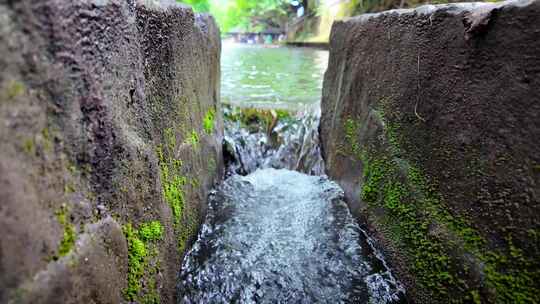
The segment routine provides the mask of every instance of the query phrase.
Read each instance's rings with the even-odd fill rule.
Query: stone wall
[[[411,301],[422,303],[531,303],[538,301],[540,274],[540,105],[540,1],[523,1],[442,5],[364,15],[334,24],[331,37],[329,68],[325,76],[322,106],[321,136],[328,174],[344,187],[352,210],[376,237],[407,288]]]
[[[194,14],[190,8],[179,6],[173,1],[99,0],[81,1],[45,0],[0,1],[0,303],[174,303],[176,280],[182,257],[196,233],[205,212],[207,193],[222,173],[222,121],[219,100],[219,68],[220,42],[218,30],[211,16]]]

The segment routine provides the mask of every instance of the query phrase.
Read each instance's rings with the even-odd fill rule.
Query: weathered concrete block
[[[523,1],[493,3],[478,3],[425,6],[410,10],[399,10],[361,16],[333,24],[329,68],[325,76],[322,106],[321,136],[328,174],[339,182],[346,191],[353,212],[367,222],[407,286],[411,299],[421,303],[477,302],[488,303],[530,303],[538,301],[540,273],[540,185],[540,141],[540,1]]]
[[[222,121],[219,100],[219,70],[220,40],[217,27],[211,17],[194,14],[191,9],[168,1],[101,0],[84,1],[0,1],[0,231],[0,303],[90,303],[151,302],[159,298],[162,303],[174,303],[176,279],[182,256],[195,235],[206,210],[206,196],[213,183],[220,178],[222,169]]]

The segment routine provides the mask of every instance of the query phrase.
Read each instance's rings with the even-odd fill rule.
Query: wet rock
[[[170,1],[95,0],[89,1],[23,1],[0,2],[0,173],[0,290],[0,303],[114,303],[159,300],[163,303],[174,303],[176,278],[182,256],[195,235],[206,209],[206,197],[211,186],[220,178],[222,169],[222,121],[219,100],[219,65],[220,43],[218,30],[212,18]],[[123,237],[128,223],[135,230],[155,221],[159,222],[160,236],[146,244],[142,270],[137,275],[131,259],[134,240]],[[175,189],[176,196],[167,195],[166,189]]]
[[[534,170],[540,148],[540,68],[540,1],[522,1],[438,5],[364,15],[335,23],[332,29],[329,66],[324,82],[321,125],[322,148],[328,174],[344,188],[352,211],[370,225],[405,284],[412,300],[421,303],[446,303],[450,301],[493,303],[513,302],[517,299],[534,302],[539,291],[534,282],[540,279],[539,263],[540,197],[539,186],[539,175]],[[436,234],[429,227],[437,227]]]

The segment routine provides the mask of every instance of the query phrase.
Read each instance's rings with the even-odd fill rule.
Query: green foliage
[[[203,127],[206,133],[210,135],[211,134],[213,133],[215,120],[215,114],[216,114],[214,109],[209,109],[205,115],[205,116],[203,120]]]
[[[442,0],[377,0],[351,0],[347,2],[345,9],[348,16],[352,16],[361,14],[366,13],[370,13],[383,11],[392,9],[405,8],[411,8],[419,6],[425,4],[440,4],[454,2],[456,1]]]
[[[208,0],[178,0],[178,2],[187,4],[191,6],[195,12],[209,12],[210,10],[210,4]]]
[[[251,0],[216,0],[211,3],[210,11],[216,18],[222,32],[225,33],[235,29],[247,31],[258,31],[270,24],[278,24],[284,22],[280,19],[286,18],[288,12],[287,9],[289,1],[283,0],[259,0],[255,1]]]

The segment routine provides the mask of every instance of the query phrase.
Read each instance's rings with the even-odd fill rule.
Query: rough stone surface
[[[325,76],[322,106],[321,136],[328,174],[345,188],[352,211],[367,223],[407,286],[411,300],[420,303],[476,302],[480,303],[532,303],[538,301],[538,282],[540,278],[540,140],[540,1],[512,1],[499,3],[480,3],[425,6],[412,10],[400,10],[365,15],[334,24],[331,37],[329,68]]]
[[[211,16],[198,15],[172,1],[100,0],[84,1],[46,0],[42,1],[0,1],[0,163],[0,303],[93,303],[152,302],[174,303],[176,278],[182,256],[192,240],[205,213],[207,193],[222,173],[222,121],[219,100],[219,65],[220,43],[218,30]],[[162,228],[161,237],[145,243],[145,258],[141,260],[142,272],[131,281],[136,283],[130,298],[127,294],[128,278],[134,271],[133,255],[134,241],[125,238],[128,224],[136,230],[152,221],[159,221]]]

